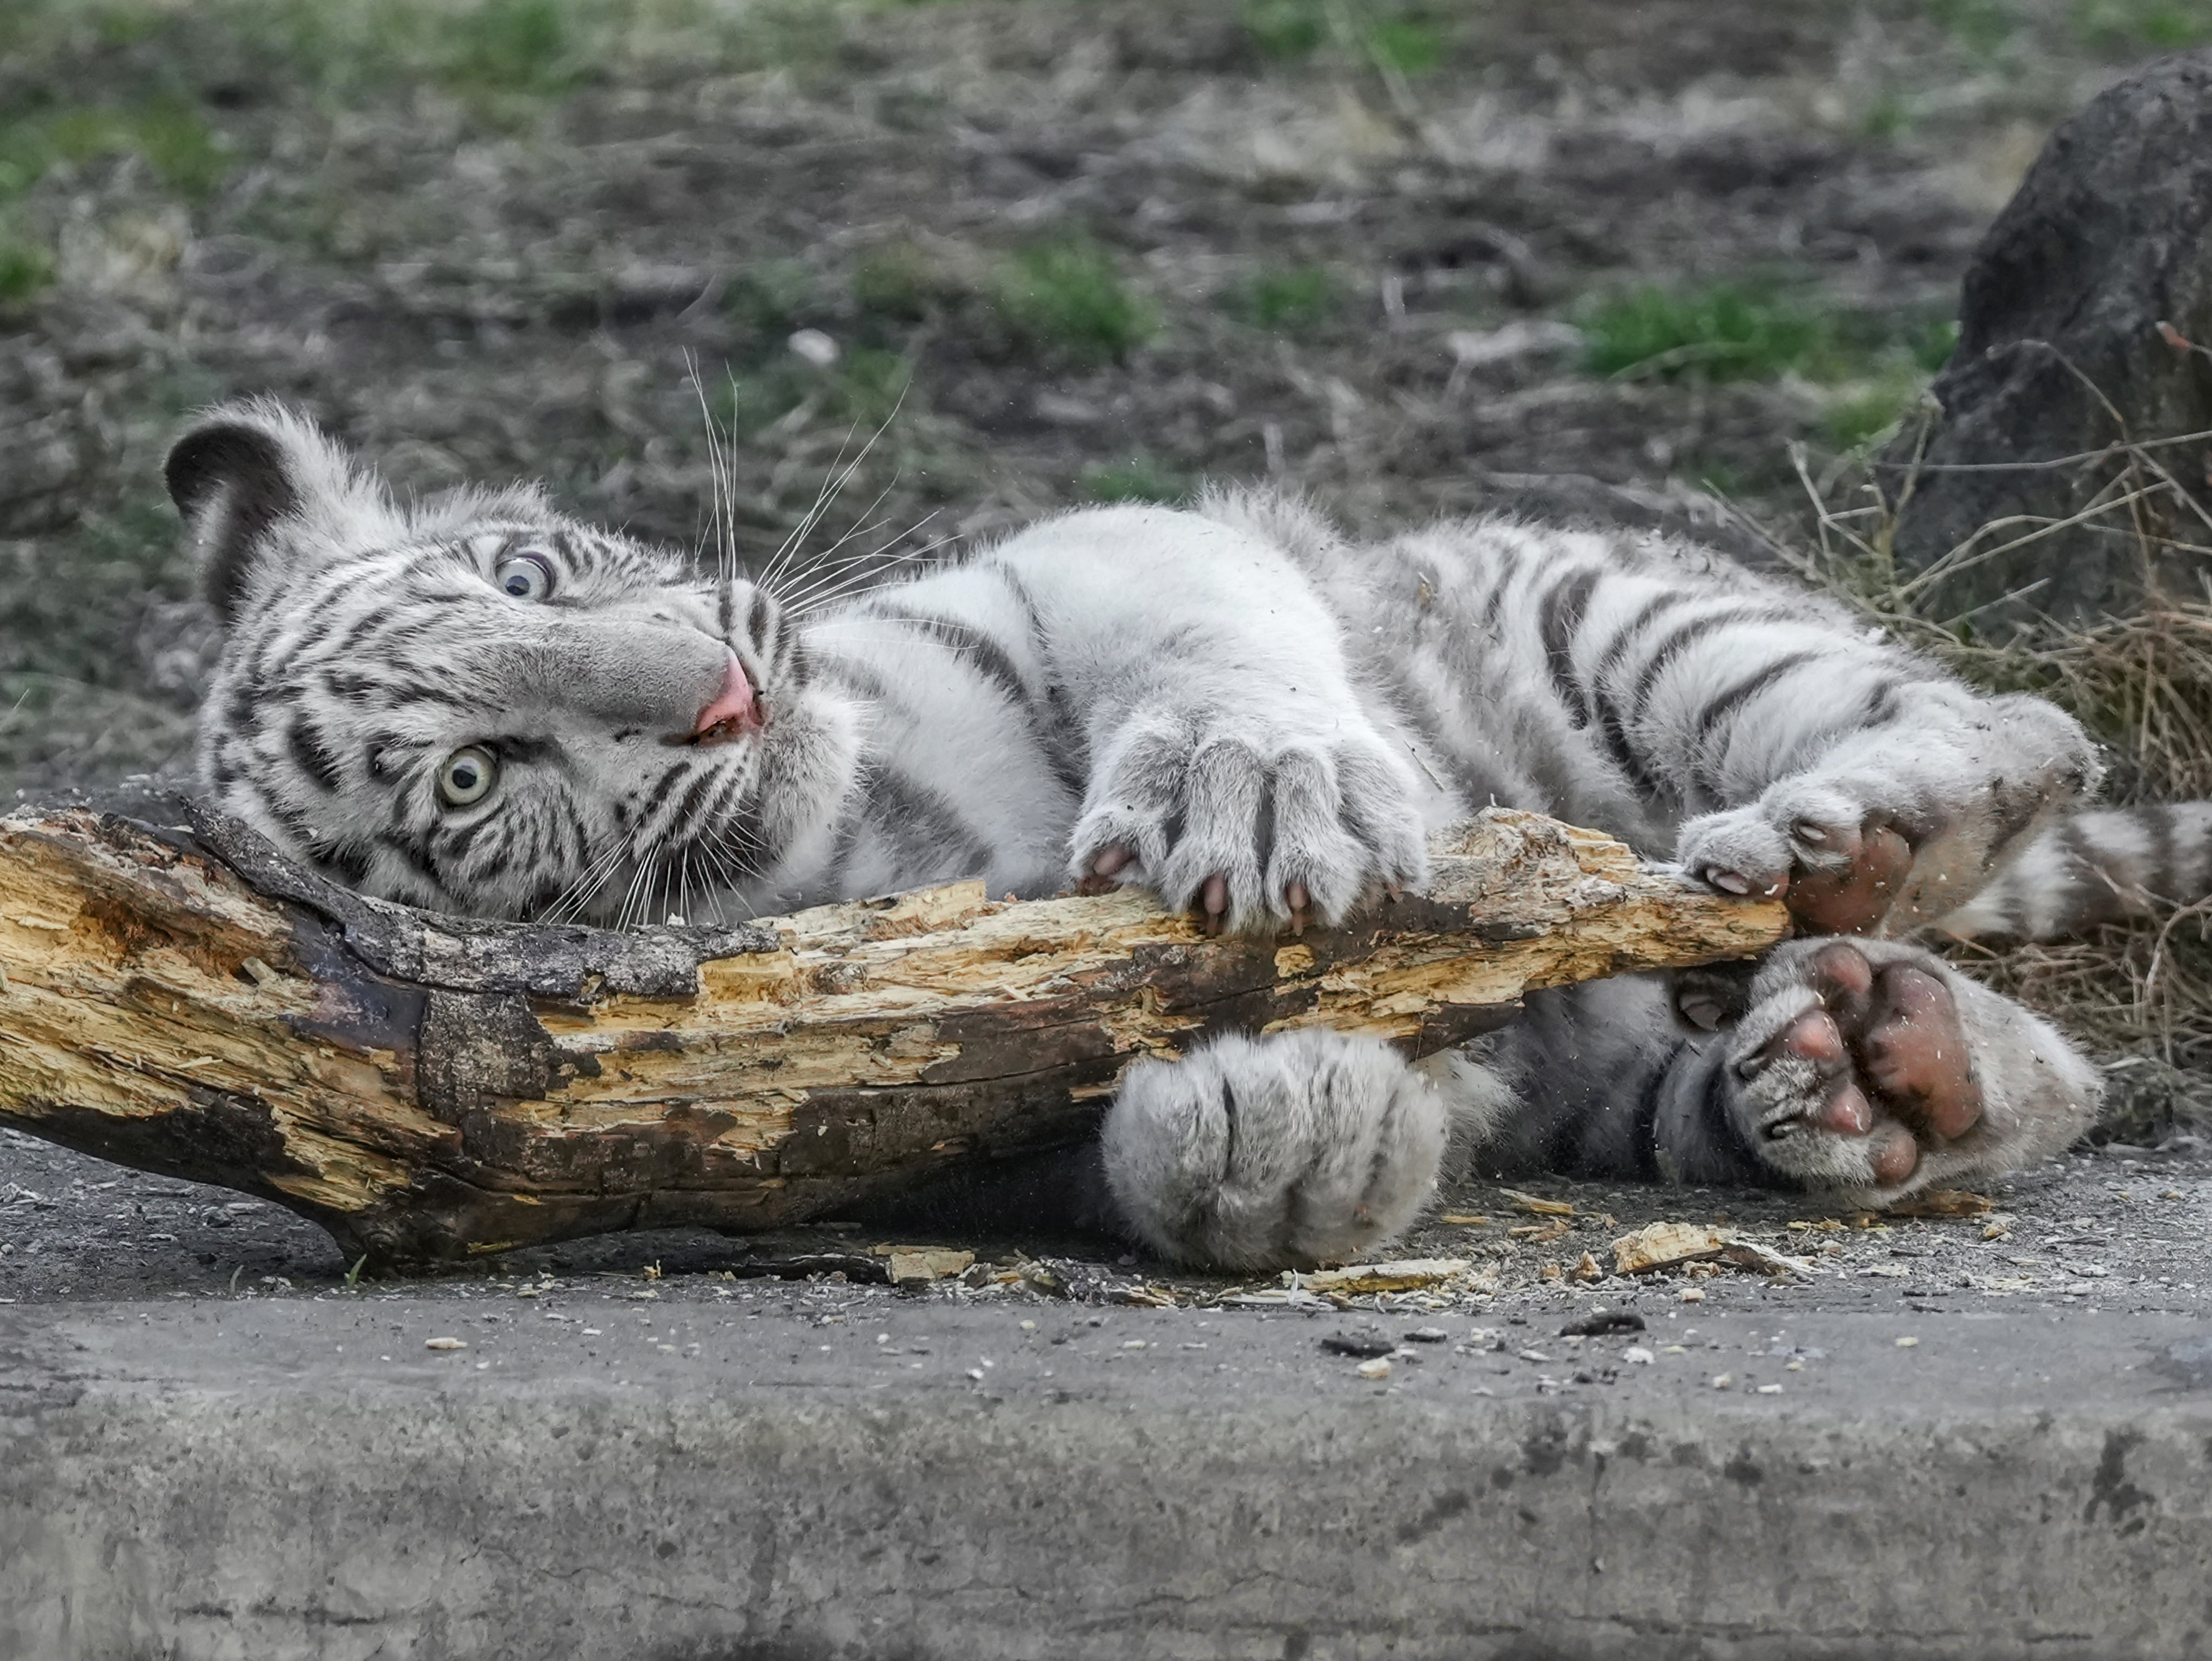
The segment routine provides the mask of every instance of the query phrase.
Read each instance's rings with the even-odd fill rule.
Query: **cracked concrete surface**
[[[1637,1366],[1621,1359],[1639,1335],[1584,1342],[1608,1387],[1550,1390],[1513,1354],[1453,1343],[1374,1384],[1317,1344],[1333,1317],[857,1299],[840,1315],[718,1299],[652,1310],[587,1294],[488,1311],[413,1294],[344,1299],[19,1306],[0,1313],[9,1384],[0,1394],[0,1652],[27,1657],[1060,1656],[2154,1656],[2195,1652],[2212,1521],[2204,1479],[2212,1350],[2188,1317],[1982,1311],[1955,1317],[1731,1309],[1664,1325],[1687,1353]],[[1790,1381],[1773,1395],[1714,1388],[1727,1372]],[[585,1321],[605,1343],[601,1365],[578,1364]],[[467,1349],[428,1350],[428,1339],[465,1333]]]
[[[1048,1242],[967,1242],[984,1267],[928,1287],[894,1289],[806,1263],[868,1262],[866,1231],[823,1227],[753,1242],[640,1235],[517,1256],[465,1277],[349,1287],[326,1241],[283,1212],[0,1136],[0,1657],[367,1661],[371,1658],[1294,1657],[2101,1658],[2199,1653],[2212,1540],[2212,1269],[2202,1226],[2212,1166],[2194,1147],[2080,1153],[1993,1193],[1991,1212],[1937,1220],[1832,1216],[1791,1197],[1545,1183],[1526,1196],[1574,1208],[1561,1220],[1490,1183],[1457,1189],[1407,1251],[1468,1258],[1469,1276],[1428,1289],[1354,1297],[1168,1275],[1152,1264],[1091,1261],[1085,1301],[1048,1295],[1015,1272]],[[1729,1269],[1575,1281],[1580,1253],[1654,1219],[1729,1223],[1810,1269],[1787,1280]],[[1559,1329],[1603,1309],[1643,1328],[1577,1338]]]

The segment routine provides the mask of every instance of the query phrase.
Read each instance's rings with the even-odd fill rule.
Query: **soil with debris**
[[[1951,1196],[1932,1217],[1835,1213],[1796,1196],[1548,1182],[1514,1189],[1476,1182],[1447,1190],[1431,1220],[1395,1246],[1390,1263],[1246,1280],[1189,1275],[1082,1240],[917,1242],[839,1222],[738,1239],[688,1231],[611,1237],[508,1254],[482,1270],[409,1281],[416,1299],[526,1300],[573,1325],[588,1350],[594,1309],[614,1304],[665,1304],[671,1344],[700,1304],[865,1323],[907,1311],[906,1337],[927,1357],[932,1305],[999,1309],[1010,1327],[1122,1309],[1185,1309],[1225,1319],[1297,1317],[1346,1370],[1386,1361],[1374,1378],[1426,1361],[1496,1366],[1520,1384],[1547,1389],[1612,1383],[1628,1366],[1701,1366],[1700,1317],[1864,1312],[1945,1316],[2212,1313],[2212,1146],[2185,1137],[2158,1153],[2118,1144],[2078,1151],[1982,1194]],[[279,1208],[222,1190],[127,1171],[12,1132],[0,1131],[0,1304],[368,1296],[388,1288],[355,1276],[322,1232]],[[1638,1274],[1616,1273],[1614,1243],[1658,1222],[1698,1225],[1746,1249]],[[1757,1378],[1736,1366],[1745,1390],[1780,1382],[1802,1356],[1778,1354]]]
[[[1455,8],[1419,0],[1012,0],[969,4],[397,0],[329,9],[275,0],[20,0],[0,25],[0,779],[29,790],[188,765],[190,715],[212,645],[158,480],[161,454],[191,408],[268,390],[303,402],[411,492],[531,476],[579,514],[696,546],[711,518],[701,395],[735,431],[737,549],[759,559],[795,527],[854,433],[891,424],[815,538],[894,551],[978,538],[1067,502],[1180,495],[1202,480],[1286,479],[1368,528],[1499,502],[1678,515],[1706,483],[1770,513],[1789,498],[1786,438],[1831,457],[1902,411],[1939,359],[1964,258],[2056,120],[2149,51],[2201,34],[2174,7],[1992,0],[1962,6],[1583,0]]]
[[[1498,504],[1729,530],[1703,487],[1770,518],[1793,512],[1790,439],[1821,470],[1906,410],[1937,362],[1964,259],[2055,122],[2147,53],[2203,34],[2176,9],[2135,3],[1518,0],[1476,9],[1401,0],[981,0],[975,4],[453,0],[426,33],[424,0],[320,8],[274,0],[20,0],[0,20],[0,779],[21,794],[188,768],[191,711],[214,646],[159,481],[161,454],[193,407],[263,390],[301,401],[410,493],[528,476],[580,516],[701,547],[714,520],[704,405],[733,435],[729,538],[757,563],[802,523],[826,474],[884,429],[811,540],[899,557],[1083,501],[1178,497],[1205,480],[1282,480],[1369,530]],[[2154,1153],[2085,1150],[1998,1193],[1991,1216],[1832,1227],[1789,1198],[1548,1185],[1564,1220],[1474,1187],[1399,1250],[1467,1265],[1424,1288],[1381,1293],[1183,1281],[1149,1266],[988,1249],[956,1277],[879,1286],[889,1260],[843,1228],[759,1241],[631,1238],[513,1256],[454,1295],[552,1281],[696,1298],[1255,1300],[1327,1315],[1544,1324],[1601,1305],[1672,1313],[1738,1302],[2195,1305],[2212,1272],[2197,1217],[2211,1164],[2186,1134]],[[0,1299],[329,1293],[345,1270],[319,1232],[274,1207],[109,1166],[0,1134]],[[1659,1220],[1723,1225],[1807,1268],[1775,1275],[1722,1261],[1627,1279],[1610,1274],[1612,1240]]]

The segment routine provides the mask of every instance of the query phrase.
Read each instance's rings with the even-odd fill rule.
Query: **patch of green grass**
[[[22,306],[51,285],[54,271],[53,257],[45,246],[0,222],[0,313]]]
[[[1679,460],[1676,466],[1683,474],[1696,480],[1703,489],[1723,500],[1734,501],[1750,494],[1760,480],[1745,474],[1724,459],[1692,456]]]
[[[1898,365],[1876,376],[1839,390],[1824,411],[1822,423],[1830,443],[1839,452],[1869,446],[1891,430],[1915,408],[1926,387],[1926,375],[1917,368]]]
[[[2009,40],[2021,22],[2011,0],[1926,0],[1924,14],[1954,39],[1976,51],[1991,52]]]
[[[1789,300],[1728,283],[1686,290],[1649,286],[1598,304],[1584,321],[1587,368],[1601,374],[1714,381],[1771,378],[1803,367],[1825,342],[1826,332],[1819,317]]]
[[[2187,49],[2212,42],[2212,0],[2081,0],[2073,7],[2070,21],[2076,37],[2093,48],[2110,52],[2169,52]]]
[[[829,411],[833,417],[871,430],[889,423],[901,406],[912,378],[913,363],[901,353],[880,349],[863,347],[850,350],[833,370]]]
[[[1945,318],[1923,320],[1909,326],[1904,333],[1904,343],[1917,367],[1930,374],[1942,369],[1956,350],[1960,331],[1955,319]]]
[[[151,491],[128,498],[112,510],[88,515],[65,536],[52,541],[15,545],[9,558],[0,560],[0,637],[10,648],[0,660],[0,672],[47,677],[88,686],[130,690],[138,660],[136,634],[149,597],[179,600],[192,592],[191,558],[177,535],[175,513],[165,496]]]
[[[162,96],[129,108],[82,107],[64,112],[47,123],[46,142],[56,157],[73,162],[131,152],[140,155],[162,181],[185,195],[198,197],[210,193],[230,171],[232,154],[198,109],[179,99]]]
[[[1146,455],[1140,454],[1120,462],[1094,462],[1085,465],[1078,478],[1078,487],[1088,500],[1101,504],[1130,502],[1173,504],[1188,501],[1195,491],[1195,481]]]
[[[732,318],[763,335],[784,335],[798,326],[810,309],[820,303],[821,284],[814,271],[801,259],[780,259],[763,261],[735,275],[726,291],[722,304]]]
[[[714,402],[715,421],[739,441],[750,439],[799,408],[819,381],[802,364],[780,357],[750,371],[731,370]]]
[[[1911,129],[1914,122],[1912,112],[1904,100],[1893,93],[1884,91],[1870,100],[1860,114],[1858,125],[1862,136],[1877,141],[1888,141],[1899,137]]]
[[[1314,53],[1330,36],[1329,21],[1321,0],[1247,0],[1243,15],[1243,25],[1255,45],[1265,56],[1283,59],[1298,59]]]
[[[1296,335],[1312,333],[1330,320],[1339,307],[1340,298],[1334,281],[1325,269],[1306,266],[1261,273],[1230,294],[1229,307],[1234,314],[1259,329]]]
[[[1376,21],[1364,32],[1365,49],[1379,65],[1407,76],[1420,75],[1437,68],[1444,55],[1444,39],[1437,28],[1425,22],[1408,18],[1386,18]]]
[[[1438,66],[1446,54],[1452,10],[1425,0],[1245,0],[1242,18],[1249,37],[1263,57],[1285,61],[1305,60],[1329,46],[1347,58],[1402,76],[1421,75]]]
[[[129,46],[152,38],[161,29],[173,9],[140,0],[108,0],[89,7],[93,26],[101,41],[109,46]]]
[[[1586,368],[1607,374],[1711,383],[1796,375],[1824,389],[1820,426],[1831,445],[1840,452],[1869,446],[1909,413],[1956,346],[1957,325],[1946,318],[1845,313],[1819,307],[1807,299],[1753,285],[1718,284],[1692,289],[1648,288],[1600,303],[1585,316]]]
[[[871,251],[856,267],[852,280],[853,300],[864,312],[902,322],[921,321],[959,293],[961,287],[921,246],[902,240]]]
[[[207,84],[252,85],[278,94],[356,105],[409,92],[426,82],[453,93],[481,114],[524,114],[593,80],[659,69],[694,76],[718,70],[823,61],[845,30],[837,9],[814,0],[756,0],[742,6],[717,0],[0,0],[0,67],[15,84],[82,100],[88,82],[133,81],[122,93],[194,99]],[[0,94],[0,121],[11,100]]]
[[[234,163],[231,151],[194,106],[173,97],[156,97],[127,106],[76,106],[27,115],[0,127],[0,200],[27,191],[56,166],[132,153],[143,158],[159,179],[179,193],[197,199],[213,192]]]
[[[821,423],[872,431],[886,424],[900,409],[912,376],[912,362],[899,353],[862,346],[848,351],[826,369],[818,369],[787,352],[775,352],[749,371],[732,373],[717,401],[716,419],[739,440],[749,438],[806,407],[805,424]]]
[[[450,85],[493,91],[550,94],[568,91],[582,79],[588,61],[575,34],[572,20],[577,9],[556,0],[482,0],[453,17],[441,52],[442,76]]]
[[[1648,286],[1589,307],[1582,320],[1586,338],[1585,367],[1595,373],[1641,378],[1717,381],[1774,379],[1789,373],[1830,384],[1868,380],[1895,370],[1925,379],[1947,362],[1959,338],[1955,321],[1929,315],[1860,314],[1824,307],[1773,283],[1722,283],[1694,287]]]
[[[1077,239],[1034,244],[1006,261],[995,274],[992,293],[998,312],[1015,334],[1032,345],[1085,362],[1117,361],[1158,332],[1160,319],[1152,307],[1123,282],[1109,253],[1094,244]]]

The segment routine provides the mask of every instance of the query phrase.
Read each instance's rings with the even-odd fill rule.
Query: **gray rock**
[[[1993,549],[2036,530],[2033,521],[1985,530],[1993,521],[2025,515],[2056,521],[2081,512],[2128,465],[2124,454],[2057,466],[2020,466],[2107,450],[2123,437],[2150,441],[2212,429],[2212,354],[2173,344],[2166,329],[2191,342],[2212,341],[2212,52],[2166,58],[2106,91],[2058,129],[1979,246],[1964,279],[1959,348],[1933,387],[1942,408],[1899,518],[1895,547],[1903,566],[1923,570],[1982,532],[1976,549]],[[1947,616],[1988,606],[1980,622],[2042,613],[2075,620],[2135,603],[2149,581],[2197,586],[2186,557],[2166,551],[2149,557],[2124,508],[1988,558],[1958,557],[1937,591]],[[2208,445],[2199,442],[2152,449],[2200,502],[2207,501]],[[2169,494],[2144,506],[2153,540],[2165,529],[2203,542],[2203,523]],[[1893,501],[1903,490],[1917,435],[1908,429],[1882,459],[1881,479]]]

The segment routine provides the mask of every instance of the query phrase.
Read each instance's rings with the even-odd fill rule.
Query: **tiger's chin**
[[[762,841],[770,855],[749,889],[763,904],[799,892],[809,874],[828,863],[842,822],[858,783],[864,733],[863,711],[851,701],[815,684],[763,700],[773,712],[752,738],[760,746],[760,783],[752,802]]]

